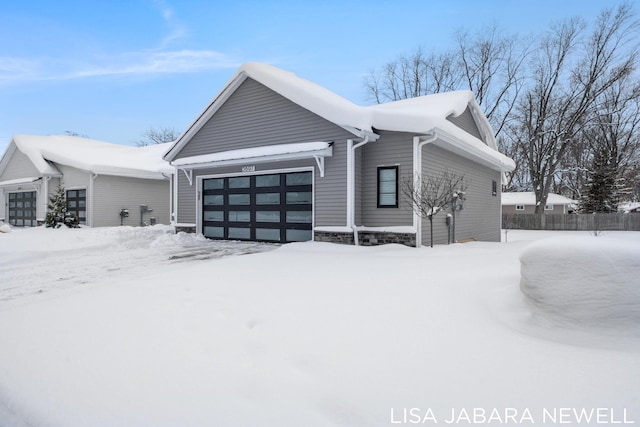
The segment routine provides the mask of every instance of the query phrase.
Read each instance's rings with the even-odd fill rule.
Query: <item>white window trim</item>
[[[515,210],[517,211],[521,211],[525,210],[525,205],[521,204],[517,204],[516,206],[515,204]]]
[[[545,211],[550,211],[554,210],[554,205],[552,204],[546,204],[544,208]]]

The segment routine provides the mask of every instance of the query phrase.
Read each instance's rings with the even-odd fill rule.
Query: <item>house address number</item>
[[[243,166],[242,168],[242,172],[254,172],[256,169],[255,165],[250,165],[252,166]]]

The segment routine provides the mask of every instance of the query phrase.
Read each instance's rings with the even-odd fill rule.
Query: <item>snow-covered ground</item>
[[[64,230],[14,229],[0,235],[0,426],[368,426],[453,424],[524,425],[640,423],[640,327],[614,327],[610,324],[560,323],[544,316],[520,290],[520,255],[533,241],[575,233],[510,231],[506,243],[471,243],[415,249],[400,246],[356,247],[312,242],[282,245],[209,241],[193,235],[171,234],[169,227]],[[640,233],[609,233],[591,238],[594,245],[621,240],[621,245],[640,245]]]

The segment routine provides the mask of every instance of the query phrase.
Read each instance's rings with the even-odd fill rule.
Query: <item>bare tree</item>
[[[89,138],[88,135],[84,134],[81,134],[77,132],[73,131],[66,130],[65,132],[64,130],[64,134],[68,136],[80,137],[85,138]]]
[[[457,50],[460,60],[460,70],[463,74],[467,89],[473,91],[478,103],[493,126],[495,135],[500,135],[515,105],[522,86],[522,73],[523,65],[529,54],[529,45],[516,36],[506,36],[501,33],[496,25],[484,28],[472,35],[464,31],[458,32],[456,36],[457,44]]]
[[[492,125],[496,136],[501,132],[514,106],[521,87],[521,70],[528,53],[528,47],[517,37],[503,35],[496,26],[491,26],[471,35],[467,32],[459,31],[456,36],[457,45],[455,49],[432,53],[427,56],[421,46],[409,55],[401,55],[395,60],[384,65],[380,71],[371,73],[365,80],[365,88],[372,100],[378,103],[393,101],[436,93],[464,89],[473,91],[479,104]]]
[[[575,18],[553,26],[550,32],[541,40],[532,64],[532,82],[519,103],[517,113],[517,126],[510,131],[516,136],[517,143],[522,145],[531,184],[536,196],[536,213],[541,213],[551,188],[557,181],[557,175],[570,148],[575,145],[593,117],[593,111],[602,95],[610,88],[630,75],[634,69],[637,57],[638,43],[634,37],[637,26],[630,4],[625,3],[615,10],[607,9],[601,13],[592,32],[586,36],[584,21]]]
[[[418,47],[414,52],[408,55],[401,55],[396,59],[385,64],[379,72],[373,71],[365,79],[364,86],[370,98],[376,103],[380,103],[416,97],[430,94],[459,89],[462,84],[462,75],[459,71],[459,63],[452,52],[425,54],[422,47]]]
[[[469,186],[469,182],[465,180],[464,175],[459,175],[446,170],[436,175],[416,175],[403,181],[401,188],[403,194],[411,205],[413,210],[418,216],[429,219],[430,225],[430,246],[433,247],[433,219],[440,211],[447,211],[451,209],[451,205],[453,200],[461,196]]]
[[[178,138],[179,134],[176,130],[172,128],[162,127],[158,129],[151,127],[145,131],[143,135],[143,139],[137,140],[136,145],[140,147],[150,145],[157,144],[161,144],[174,141]]]

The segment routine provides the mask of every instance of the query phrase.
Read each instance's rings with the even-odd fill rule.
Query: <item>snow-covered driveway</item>
[[[121,277],[131,277],[157,266],[174,263],[217,258],[260,252],[274,249],[280,245],[251,242],[235,242],[215,241],[191,234],[182,233],[174,234],[173,227],[158,225],[151,227],[140,228],[126,227],[66,229],[48,229],[41,227],[33,229],[13,228],[11,232],[0,234],[0,302],[15,300],[23,296],[47,292],[60,292],[90,283],[98,278],[116,282]]]

